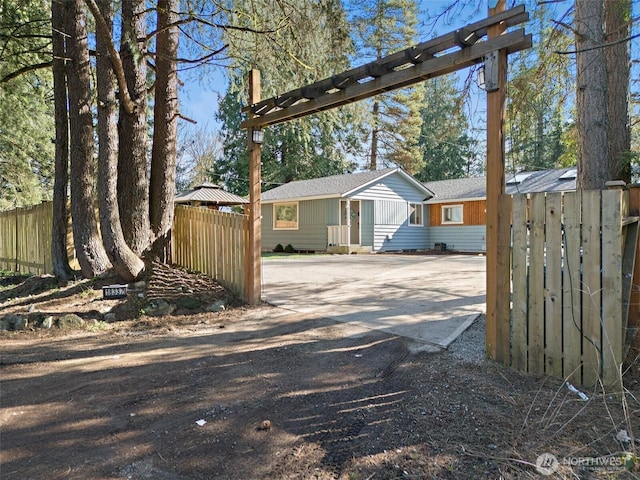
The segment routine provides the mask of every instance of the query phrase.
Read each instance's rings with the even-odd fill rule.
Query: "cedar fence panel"
[[[35,206],[15,209],[10,211],[0,212],[0,269],[14,271],[25,274],[29,273],[39,275],[52,273],[51,244],[53,209],[53,202],[45,202]]]
[[[245,253],[248,235],[248,221],[246,215],[223,212],[196,207],[177,205],[175,209],[172,246],[173,250],[172,258],[174,263],[189,269],[209,275],[239,296],[245,299],[245,279],[244,275]]]
[[[533,374],[545,374],[568,379],[576,384],[591,386],[601,381],[605,386],[620,386],[620,367],[624,355],[627,298],[629,289],[623,282],[623,265],[633,263],[627,252],[635,252],[636,224],[628,218],[627,193],[620,190],[606,190],[563,193],[541,193],[514,195],[512,203],[512,308],[510,322],[510,362],[513,367]],[[625,241],[633,244],[625,247]]]

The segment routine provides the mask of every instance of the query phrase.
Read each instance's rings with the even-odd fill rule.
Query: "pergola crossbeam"
[[[478,42],[466,48],[430,59],[408,68],[392,71],[364,83],[355,83],[348,87],[343,89],[322,94],[314,99],[309,99],[278,110],[273,109],[265,114],[254,113],[255,117],[246,120],[241,124],[242,128],[259,127],[278,124],[314,113],[323,111],[374,96],[381,93],[409,86],[423,80],[443,75],[482,62],[485,55],[493,51],[504,49],[511,53],[531,47],[532,41],[531,34],[525,34],[524,29],[519,29],[486,41]],[[293,92],[285,94],[303,99],[302,88],[299,95]],[[351,78],[349,71],[342,76]],[[314,91],[315,85],[307,87]],[[255,104],[263,109],[262,103]],[[325,87],[317,87],[320,91]],[[331,90],[337,88],[332,85]]]
[[[528,20],[528,14],[522,5],[514,8],[466,26],[465,27],[398,52],[334,76],[286,93],[277,97],[273,97],[249,106],[242,110],[258,118],[273,114],[281,109],[285,109],[293,107],[308,100],[314,100],[326,95],[336,94],[335,90],[341,91],[356,84],[368,84],[376,79],[397,71],[407,69],[441,56],[450,54],[449,50],[456,48],[458,52],[463,51],[479,43],[482,38],[486,36],[489,27],[501,23],[507,27],[519,24]],[[263,123],[268,125],[273,123]]]

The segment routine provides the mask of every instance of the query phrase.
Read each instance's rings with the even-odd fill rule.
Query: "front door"
[[[351,224],[350,235],[350,244],[355,245],[360,245],[360,202],[353,200],[349,202],[349,208]],[[348,225],[347,214],[347,201],[343,200],[341,203],[341,225]]]

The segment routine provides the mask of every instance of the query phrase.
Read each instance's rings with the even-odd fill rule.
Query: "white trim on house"
[[[407,225],[410,227],[424,227],[424,203],[420,202],[407,202],[408,213],[407,214]],[[412,204],[419,208],[419,222],[415,223],[411,222],[411,213]]]
[[[424,204],[435,204],[450,203],[454,203],[474,201],[481,201],[486,200],[486,197],[478,197],[460,198],[440,199],[434,198],[427,200]]]
[[[299,219],[300,221],[299,214],[300,214],[299,207],[299,201],[291,201],[287,200],[289,201],[284,201],[273,203],[273,231],[292,230],[299,230]],[[296,219],[295,223],[296,223],[295,227],[280,227],[276,226],[276,222],[278,221],[277,216],[277,207],[284,205],[295,205],[296,209]]]
[[[440,225],[464,225],[464,208],[463,204],[452,204],[448,205],[441,205],[441,220]],[[445,209],[453,209],[459,207],[460,213],[460,220],[445,220],[447,216],[445,214]],[[454,217],[451,214],[450,217]]]
[[[322,195],[306,197],[299,197],[283,199],[261,200],[261,204],[273,204],[278,203],[297,202],[311,200],[318,200],[336,198],[341,198],[341,195],[337,194],[333,194],[329,195]]]
[[[425,192],[427,196],[433,197],[435,194],[424,185],[413,177],[400,168],[398,167],[389,171],[389,172],[359,186],[351,190],[346,192],[341,195],[343,197],[347,197],[355,192],[366,188],[393,174],[398,173],[407,180],[414,186],[419,190]]]

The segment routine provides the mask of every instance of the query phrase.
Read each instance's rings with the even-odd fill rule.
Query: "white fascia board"
[[[332,194],[330,195],[322,195],[305,197],[285,198],[266,200],[261,200],[261,204],[285,203],[290,202],[296,202],[305,201],[326,199],[335,198],[340,198],[340,194]]]
[[[391,170],[385,174],[375,178],[351,190],[346,192],[341,195],[343,197],[348,197],[356,191],[367,187],[397,172],[412,184],[420,191],[421,191],[427,195],[433,197],[434,193],[414,178],[399,167],[394,168],[396,169]]]
[[[486,197],[471,197],[467,198],[458,198],[440,199],[434,198],[430,199],[425,202],[427,204],[431,204],[452,203],[456,203],[472,201],[477,201],[486,200]]]

